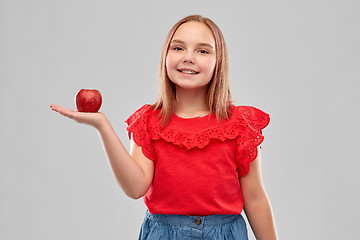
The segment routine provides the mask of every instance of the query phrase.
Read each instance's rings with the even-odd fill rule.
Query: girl
[[[241,213],[243,208],[257,239],[277,239],[271,208],[263,186],[260,167],[260,145],[263,140],[262,131],[269,123],[269,115],[259,109],[248,106],[233,106],[231,98],[228,77],[228,55],[223,35],[217,26],[209,19],[194,14],[177,22],[170,31],[163,47],[160,65],[160,93],[157,102],[152,105],[144,105],[127,119],[131,147],[130,154],[126,150],[103,113],[84,113],[73,111],[57,105],[50,105],[53,110],[78,122],[94,126],[98,131],[103,143],[104,148],[117,181],[128,196],[135,199],[142,197],[148,209],[138,239],[247,239],[247,229]]]

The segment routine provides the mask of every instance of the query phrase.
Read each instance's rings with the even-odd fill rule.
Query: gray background
[[[280,239],[359,239],[359,158],[356,151],[360,129],[359,125],[360,35],[359,2],[355,0],[251,1],[128,1],[124,3],[115,0],[95,1],[66,0],[50,1],[0,0],[0,239],[136,239],[145,210],[142,200],[129,200],[117,185],[107,161],[96,130],[64,118],[50,110],[49,105],[55,103],[74,109],[74,96],[80,88],[97,88],[103,95],[102,111],[107,115],[124,144],[129,145],[124,121],[135,110],[144,104],[154,102],[158,92],[157,69],[162,44],[171,26],[181,18],[190,14],[201,14],[214,20],[222,30],[228,45],[230,60],[230,74],[233,97],[237,105],[253,105],[271,114],[271,123],[264,131],[265,138],[262,154],[264,182],[271,201]]]

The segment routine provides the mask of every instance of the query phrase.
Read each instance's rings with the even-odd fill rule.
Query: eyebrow
[[[207,43],[200,43],[197,45],[201,46],[205,46],[213,49],[215,48],[211,45]],[[185,44],[185,42],[180,40],[175,40],[177,39],[173,40],[170,42],[170,45],[174,43]]]

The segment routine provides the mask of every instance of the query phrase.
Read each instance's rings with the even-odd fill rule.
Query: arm
[[[250,170],[248,174],[240,178],[240,182],[244,201],[244,210],[255,236],[259,240],[277,240],[277,235],[276,230],[271,208],[270,203],[264,188],[262,180],[261,171],[261,162],[260,149],[258,146],[258,153],[257,157],[254,161],[250,163]]]
[[[116,134],[106,116],[101,113],[84,113],[78,112],[55,105],[51,105],[52,110],[53,110],[80,123],[90,125],[97,129],[103,144],[104,149],[114,174],[119,184],[127,195],[132,198],[137,199],[143,196],[149,188],[152,182],[154,169],[153,162],[144,156],[140,146],[136,144],[132,141],[130,155]]]
[[[151,184],[152,183],[154,170],[153,162],[144,156],[142,152],[141,146],[137,145],[132,139],[131,144],[130,154],[129,154],[111,126],[110,122],[106,121],[98,129],[105,151],[113,172],[119,184],[127,195],[132,198],[137,199],[145,195]]]

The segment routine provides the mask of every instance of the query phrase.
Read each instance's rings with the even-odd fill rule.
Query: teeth
[[[196,74],[196,72],[187,70],[181,70],[181,72],[189,74]]]

